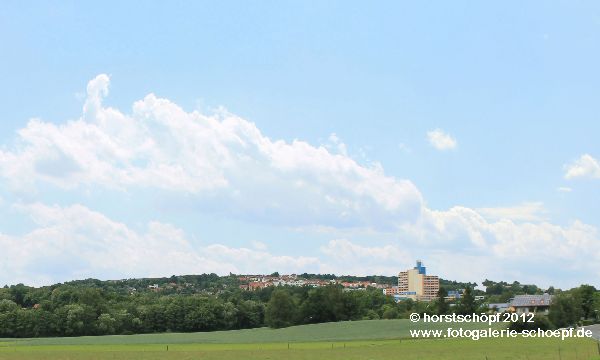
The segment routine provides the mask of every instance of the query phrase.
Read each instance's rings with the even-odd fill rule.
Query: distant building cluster
[[[347,290],[363,290],[369,287],[384,289],[390,285],[376,283],[367,281],[342,281],[334,279],[329,280],[317,279],[306,279],[294,274],[290,275],[281,275],[277,276],[269,275],[249,275],[239,276],[238,280],[242,283],[239,287],[243,290],[253,291],[272,286],[302,286],[319,287],[337,284],[342,286]]]
[[[188,283],[180,284],[173,282],[169,282],[169,283],[161,285],[157,284],[152,284],[147,286],[147,290],[154,292],[158,292],[166,290],[171,290],[180,291],[187,288],[192,286],[193,285]],[[137,289],[134,287],[129,287],[128,289],[130,294],[137,292]]]
[[[417,260],[414,268],[399,272],[397,286],[366,281],[344,281],[337,279],[307,279],[295,274],[287,275],[247,275],[239,276],[238,279],[241,283],[240,288],[249,291],[253,291],[273,286],[302,286],[319,287],[331,285],[341,285],[346,291],[359,290],[364,290],[370,287],[379,289],[387,296],[392,296],[398,301],[409,299],[416,301],[430,301],[435,299],[439,296],[440,280],[438,276],[427,274],[426,268],[421,260]],[[493,312],[505,312],[526,313],[530,312],[547,313],[552,301],[552,295],[543,294],[541,295],[517,295],[506,303],[495,303],[489,304],[489,310]],[[444,300],[454,303],[462,298],[465,289],[449,290]],[[479,301],[484,300],[485,295],[475,295],[474,300]]]
[[[366,281],[344,281],[333,279],[329,280],[317,279],[305,279],[294,274],[288,275],[249,275],[239,276],[238,279],[241,283],[240,288],[244,290],[252,291],[265,288],[271,286],[303,286],[318,287],[336,284],[343,286],[347,290],[363,290],[370,287],[381,289],[386,296],[394,296],[395,300],[410,299],[424,301],[429,301],[434,299],[438,296],[439,286],[439,280],[438,276],[427,275],[423,263],[419,260],[414,268],[406,271],[400,272],[398,276],[398,285],[394,286]],[[458,294],[455,298],[459,298]]]
[[[458,290],[448,290],[447,295],[444,299],[447,301],[455,301],[461,299],[465,291],[465,289],[462,289]],[[475,295],[473,299],[477,301],[486,299],[484,295]]]

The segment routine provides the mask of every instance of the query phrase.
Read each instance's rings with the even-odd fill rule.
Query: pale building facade
[[[426,275],[426,268],[423,266],[422,261],[418,260],[416,266],[412,269],[398,273],[398,293],[401,297],[408,298],[415,300],[428,301],[435,299],[437,297],[439,289],[439,278],[436,276]]]

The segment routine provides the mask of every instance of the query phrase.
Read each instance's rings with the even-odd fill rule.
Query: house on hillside
[[[464,293],[465,289],[461,289],[459,290],[450,290],[447,292],[447,296],[445,298],[446,301],[455,301],[461,298],[463,293]]]
[[[509,311],[514,312],[519,314],[526,313],[536,313],[547,314],[552,301],[552,295],[546,293],[541,295],[517,295],[509,301]]]
[[[493,312],[501,313],[506,312],[508,311],[510,306],[509,303],[491,303],[489,304],[488,305],[488,309]]]
[[[399,290],[398,286],[391,286],[393,287],[385,288],[382,290],[384,295],[389,296],[399,295]]]
[[[271,282],[257,281],[253,281],[249,283],[248,284],[248,290],[253,291],[266,288],[267,287],[275,285]]]

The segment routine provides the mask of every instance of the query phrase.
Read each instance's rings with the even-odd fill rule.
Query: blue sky
[[[566,287],[585,282],[598,286],[600,167],[599,117],[600,5],[594,2],[505,2],[498,4],[464,2],[417,4],[389,2],[368,5],[355,2],[265,2],[83,3],[67,2],[2,2],[0,11],[0,242],[5,250],[0,267],[0,283],[47,283],[85,277],[108,278],[202,272],[326,272],[361,274],[393,274],[422,257],[431,272],[456,280],[514,280]]]

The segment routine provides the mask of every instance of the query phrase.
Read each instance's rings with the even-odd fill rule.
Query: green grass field
[[[421,323],[413,324],[405,320],[378,320],[307,325],[275,330],[269,329],[258,329],[222,332],[183,334],[176,333],[123,336],[35,339],[0,339],[0,359],[24,360],[29,359],[67,360],[154,359],[318,359],[489,359],[520,359],[527,360],[546,359],[569,360],[599,359],[597,343],[591,340],[573,339],[563,341],[554,339],[485,339],[474,341],[469,339],[409,340],[409,329],[432,327]],[[435,328],[447,328],[446,324]]]
[[[318,324],[297,326],[281,329],[274,329],[264,328],[240,330],[192,333],[172,333],[119,336],[103,336],[67,338],[16,339],[0,339],[0,344],[4,341],[25,345],[104,345],[127,344],[179,344],[202,343],[223,343],[227,344],[246,343],[289,342],[337,341],[397,339],[410,337],[409,329],[446,329],[447,325],[439,324],[411,323],[408,319],[399,320],[372,320]],[[488,327],[480,324],[464,324],[463,328],[479,328]]]

